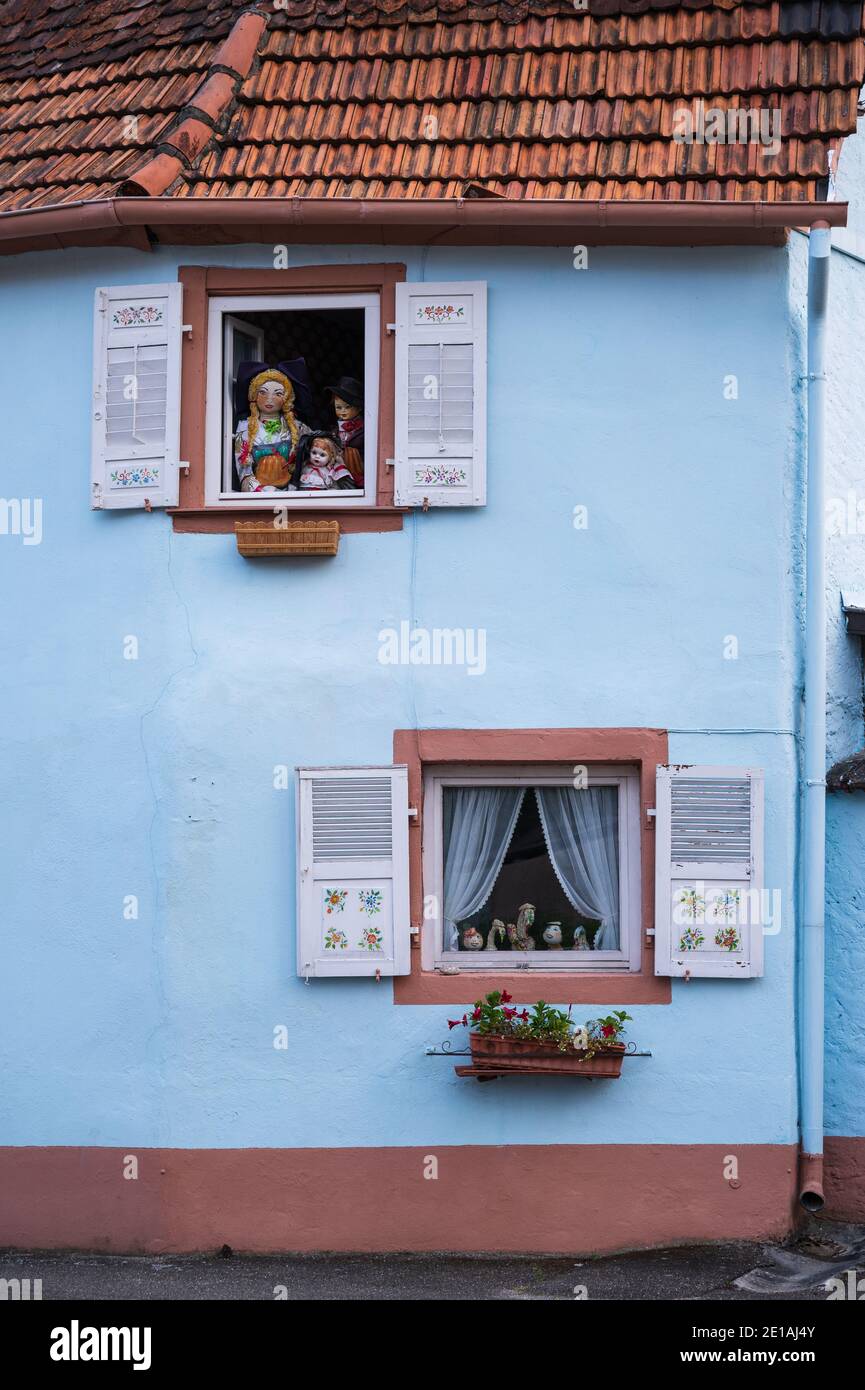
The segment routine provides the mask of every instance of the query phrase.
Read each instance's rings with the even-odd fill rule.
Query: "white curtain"
[[[571,787],[536,788],[536,800],[549,854],[558,879],[572,906],[584,916],[600,920],[601,926],[595,937],[595,950],[614,950],[619,948],[618,789],[612,785],[579,789]]]
[[[457,925],[479,910],[491,894],[512,837],[524,795],[524,788],[505,787],[445,788],[444,845],[444,944],[446,950],[459,949]]]

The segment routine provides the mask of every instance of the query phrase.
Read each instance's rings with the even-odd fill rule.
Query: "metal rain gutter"
[[[620,201],[549,199],[522,200],[492,199],[448,199],[380,200],[276,198],[251,199],[152,197],[118,197],[0,213],[0,241],[61,238],[109,230],[155,226],[286,227],[350,226],[365,230],[394,227],[428,229],[432,237],[451,229],[473,229],[476,233],[528,229],[640,229],[647,232],[696,229],[744,233],[807,227],[823,222],[839,227],[847,225],[847,203],[794,203],[624,200]]]
[[[825,495],[826,346],[832,235],[827,221],[812,226],[809,242],[807,370],[807,483],[806,600],[802,900],[800,948],[801,988],[801,1013],[799,1042],[801,1129],[799,1200],[809,1212],[823,1208],[825,895],[826,757],[826,701],[827,697]]]

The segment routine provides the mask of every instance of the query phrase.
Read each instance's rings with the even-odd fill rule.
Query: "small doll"
[[[337,430],[346,465],[351,473],[357,487],[363,487],[364,466],[363,461],[364,433],[363,389],[359,380],[349,377],[341,377],[333,387],[327,388],[327,392],[332,398]]]
[[[295,395],[292,383],[284,373],[275,369],[265,369],[252,378],[248,387],[249,417],[239,423],[234,443],[235,460],[242,492],[271,492],[288,490],[295,474],[298,445],[311,431],[307,425],[297,420],[293,412]]]
[[[355,489],[355,482],[345,463],[337,441],[331,435],[310,433],[303,438],[298,449],[295,470],[296,486],[302,491],[341,489]]]

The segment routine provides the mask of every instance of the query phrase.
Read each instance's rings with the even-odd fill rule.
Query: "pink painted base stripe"
[[[70,1248],[117,1252],[208,1251],[227,1243],[238,1251],[456,1251],[589,1253],[681,1242],[783,1237],[794,1221],[796,1150],[791,1146],[623,1145],[311,1149],[178,1150],[85,1148],[0,1148],[0,1245],[21,1248]],[[738,1158],[738,1187],[723,1178],[727,1155]],[[122,1177],[130,1155],[138,1159],[138,1180]],[[437,1159],[438,1178],[425,1179],[430,1157]]]

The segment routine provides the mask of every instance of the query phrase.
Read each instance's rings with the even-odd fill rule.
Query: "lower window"
[[[424,893],[433,913],[432,958],[424,961],[426,968],[491,969],[640,970],[639,777],[631,767],[549,768],[480,766],[428,770],[424,800]]]

